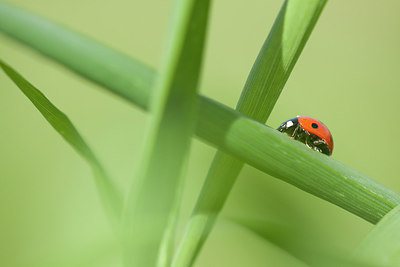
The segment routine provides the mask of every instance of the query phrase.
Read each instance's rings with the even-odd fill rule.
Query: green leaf
[[[92,168],[94,174],[95,180],[99,195],[105,210],[110,219],[116,233],[118,233],[119,229],[120,218],[122,210],[122,196],[116,186],[106,173],[104,169],[99,161],[66,115],[55,106],[36,88],[26,80],[13,69],[1,60],[0,61],[0,66],[8,76],[19,88],[24,94],[35,106],[49,123],[82,157],[86,159]]]
[[[260,239],[264,241],[265,254],[272,258],[275,253],[283,254],[285,260],[283,264],[281,264],[278,257],[278,263],[276,263],[277,259],[272,259],[271,262],[274,262],[270,266],[299,266],[304,267],[317,266],[319,265],[313,265],[306,261],[307,258],[302,255],[298,255],[295,253],[293,248],[297,248],[298,243],[296,239],[298,236],[298,232],[291,226],[264,220],[260,221],[256,220],[252,220],[247,217],[243,219],[244,225],[241,219],[238,218],[226,220],[226,218],[220,219],[219,223],[219,227],[229,224],[234,227],[241,231],[244,229],[248,231],[247,235],[255,235]],[[309,237],[307,236],[306,240],[310,241]],[[291,241],[286,242],[286,238]],[[306,251],[304,248],[302,252]]]
[[[195,132],[198,137],[208,143],[232,155],[242,161],[262,171],[285,181],[303,190],[337,205],[362,218],[375,224],[394,207],[400,203],[400,195],[352,168],[322,154],[308,149],[302,144],[222,104],[200,95],[198,99],[199,103]],[[156,75],[154,70],[94,41],[44,19],[0,2],[0,30],[59,62],[81,75],[101,84],[111,91],[144,109],[148,109],[152,91],[151,85]],[[62,55],[67,52],[75,60],[70,60]],[[79,65],[90,64],[91,68],[84,68]],[[80,58],[85,59],[80,62]]]
[[[359,261],[349,257],[347,254],[338,251],[334,248],[329,246],[325,240],[322,241],[312,235],[311,237],[309,232],[304,232],[303,228],[298,227],[296,223],[291,222],[283,223],[279,223],[262,219],[258,220],[246,217],[248,218],[229,218],[229,220],[250,231],[250,233],[254,234],[262,238],[267,242],[272,243],[294,257],[305,263],[309,266],[329,266],[354,267],[358,266],[367,267]]]
[[[78,73],[95,82],[107,88],[111,88],[113,93],[128,99],[134,100],[135,104],[143,108],[148,107],[150,98],[150,89],[153,83],[154,71],[148,67],[134,60],[87,37],[75,33],[63,27],[17,8],[4,2],[0,2],[0,30],[6,34],[26,44]]]
[[[363,240],[355,251],[354,255],[358,259],[370,263],[376,264],[376,266],[400,266],[400,205],[399,205],[386,215],[382,219]]]
[[[197,103],[197,90],[200,73],[209,7],[209,0],[179,0],[176,4],[176,11],[172,18],[172,34],[168,39],[164,62],[155,86],[155,92],[150,109],[152,116],[146,144],[137,176],[128,195],[124,219],[124,229],[127,240],[125,254],[126,266],[156,266],[157,253],[161,252],[158,266],[170,266],[170,253],[173,242],[174,219],[178,216],[179,197],[183,188],[183,165],[185,165],[194,128]],[[162,243],[165,232],[168,240]]]
[[[233,155],[242,161],[264,172],[289,183],[303,190],[337,205],[372,223],[377,223],[383,216],[400,203],[400,195],[365,175],[324,154],[309,149],[303,144],[294,140],[272,128],[251,119],[221,104],[206,102],[201,102],[200,109],[209,120],[198,120],[197,134],[218,148]]]
[[[285,1],[277,18],[253,66],[243,90],[237,106],[238,111],[260,122],[265,122],[269,116],[313,28],[325,4],[325,0],[304,1],[300,0]],[[244,164],[245,163],[224,152],[218,151],[214,159],[194,210],[189,220],[185,234],[178,249],[174,262],[174,266],[188,266],[192,265],[215,223],[216,219],[222,208]]]

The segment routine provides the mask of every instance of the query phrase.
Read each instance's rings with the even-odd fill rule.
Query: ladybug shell
[[[330,151],[332,154],[333,146],[333,141],[332,136],[328,128],[321,122],[311,117],[305,116],[297,116],[298,121],[301,127],[307,131],[319,137],[325,141],[328,145]]]
[[[321,122],[311,117],[305,116],[297,116],[282,123],[278,128],[279,131],[285,133],[294,139],[304,143],[310,148],[325,154],[329,156],[332,154],[333,146],[333,141],[332,136],[330,132],[326,126]]]

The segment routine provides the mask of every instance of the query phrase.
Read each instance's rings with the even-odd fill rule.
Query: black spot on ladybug
[[[318,124],[314,123],[313,122],[311,126],[313,127],[311,128],[316,128],[314,129],[318,128]]]

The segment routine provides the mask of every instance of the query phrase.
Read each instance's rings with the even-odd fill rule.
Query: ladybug
[[[329,156],[332,154],[333,146],[333,141],[332,136],[328,128],[321,122],[311,117],[305,116],[296,116],[296,117],[289,119],[281,124],[277,129],[279,131],[285,133],[289,136],[294,139],[302,142],[312,149],[325,154]]]

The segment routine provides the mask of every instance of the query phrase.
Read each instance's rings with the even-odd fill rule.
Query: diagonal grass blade
[[[285,1],[275,22],[266,40],[259,53],[246,82],[237,106],[238,111],[261,122],[265,122],[269,116],[314,26],[326,2],[325,0],[304,1],[300,0]],[[245,163],[224,152],[218,151],[214,159],[195,207],[187,225],[187,228],[176,255],[173,266],[188,266],[192,265],[215,223],[218,216],[244,164]]]
[[[72,70],[101,85],[107,88],[113,88],[112,92],[127,99],[135,99],[135,103],[142,108],[147,108],[149,103],[150,95],[150,89],[153,83],[154,71],[148,67],[136,61],[131,60],[130,58],[89,38],[75,33],[63,27],[30,13],[24,11],[4,2],[0,2],[0,30],[4,33],[34,48],[44,55],[54,59]]]
[[[399,205],[386,215],[381,220],[364,239],[357,248],[354,255],[357,259],[370,263],[376,264],[376,266],[400,266],[400,205]]]
[[[337,251],[325,243],[315,239],[315,237],[312,237],[301,228],[298,228],[296,224],[285,223],[283,224],[266,220],[258,220],[246,218],[229,218],[229,221],[232,221],[238,224],[238,227],[242,227],[251,233],[263,238],[266,242],[275,244],[278,247],[286,251],[292,256],[307,264],[307,266],[330,266],[353,267],[366,267],[366,265],[361,265],[361,262],[350,258],[347,254]]]
[[[372,223],[376,223],[393,208],[400,203],[400,195],[365,175],[335,160],[308,149],[273,129],[255,121],[248,117],[222,104],[200,95],[198,99],[199,103],[199,110],[196,123],[195,135],[204,141],[232,155],[242,161],[262,171],[285,181],[303,190],[328,201]],[[0,1],[0,31],[22,42],[89,79],[102,85],[110,91],[143,108],[148,109],[152,91],[151,86],[156,75],[155,71],[141,63],[94,41],[45,19],[4,3]],[[66,59],[62,53],[68,53],[74,60]],[[78,59],[87,60],[86,64]]]
[[[0,66],[8,76],[19,88],[24,94],[35,106],[49,123],[81,156],[87,160],[91,167],[94,174],[96,184],[101,201],[107,214],[117,234],[119,231],[119,226],[122,209],[122,196],[116,186],[106,173],[104,169],[99,161],[66,115],[62,112],[47,99],[46,96],[26,80],[7,64],[0,60]]]

